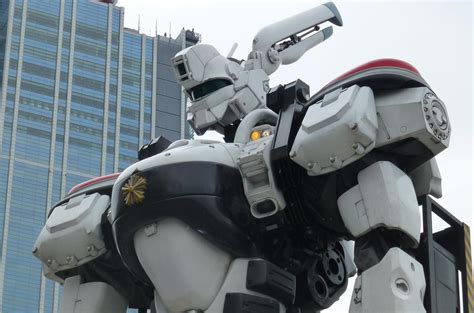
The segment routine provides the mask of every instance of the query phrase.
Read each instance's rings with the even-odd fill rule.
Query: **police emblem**
[[[144,178],[135,174],[131,176],[122,188],[123,198],[124,196],[124,201],[128,206],[141,203],[145,198],[145,193],[147,186],[147,180]]]

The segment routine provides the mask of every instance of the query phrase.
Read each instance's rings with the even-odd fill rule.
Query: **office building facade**
[[[161,36],[150,37],[124,27],[124,10],[109,1],[70,0],[0,0],[0,312],[57,312],[61,288],[42,276],[40,263],[32,257],[31,248],[44,223],[46,209],[58,201],[73,185],[97,176],[119,171],[136,161],[138,147],[157,136],[163,135],[171,140],[186,137],[185,102],[181,89],[175,82],[169,60],[179,50],[198,41],[198,37],[192,32],[183,30],[177,39]]]

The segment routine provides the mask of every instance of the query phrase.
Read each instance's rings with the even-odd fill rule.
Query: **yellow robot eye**
[[[251,141],[255,141],[261,138],[262,136],[262,132],[257,130],[254,131],[253,130],[250,136]]]

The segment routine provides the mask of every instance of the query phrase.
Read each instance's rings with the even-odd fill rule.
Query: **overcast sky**
[[[437,94],[446,104],[453,129],[450,146],[437,157],[443,180],[443,197],[438,201],[460,219],[472,225],[473,195],[473,99],[473,2],[438,1],[434,2],[373,2],[335,1],[344,21],[344,27],[335,27],[333,37],[310,51],[295,64],[283,66],[271,76],[270,85],[284,84],[299,78],[309,84],[313,94],[332,79],[352,68],[373,59],[386,57],[402,59],[414,65]],[[259,29],[271,23],[321,4],[326,1],[291,0],[279,1],[226,0],[166,0],[162,1],[140,0],[119,0],[118,5],[125,7],[125,23],[127,27],[137,28],[139,14],[141,23],[141,32],[153,35],[157,24],[159,34],[169,33],[170,22],[172,37],[176,36],[181,28],[193,28],[202,35],[203,43],[213,44],[223,55],[227,54],[234,42],[240,44],[233,57],[244,59],[250,50],[253,37]],[[351,290],[350,286],[341,301],[325,312],[347,312]]]

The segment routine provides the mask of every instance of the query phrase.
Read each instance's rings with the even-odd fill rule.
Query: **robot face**
[[[181,84],[188,93],[196,86],[203,85],[198,89],[204,91],[209,87],[216,85],[210,81],[216,80],[229,82],[230,84],[234,81],[227,70],[228,65],[231,61],[219,54],[217,50],[212,46],[204,44],[200,44],[188,48],[181,51],[171,60],[178,83]]]
[[[188,108],[188,120],[199,135],[204,132],[209,128],[217,129],[233,122],[241,117],[239,114],[232,114],[232,110],[229,107],[229,103],[237,94],[235,84],[239,74],[243,69],[239,64],[230,60],[219,54],[213,46],[200,44],[188,48],[178,53],[172,60],[174,70],[178,83],[183,86],[190,100],[191,105]]]
[[[218,90],[227,86],[229,86],[233,84],[234,83],[229,80],[216,78],[217,79],[212,79],[207,81],[188,90],[187,91],[188,95],[192,102],[193,101],[197,101]]]
[[[235,114],[234,113],[231,108],[232,99],[236,96],[236,92],[234,90],[234,85],[232,84],[209,93],[208,93],[201,97],[196,99],[195,101],[191,100],[191,104],[188,108],[188,121],[193,127],[197,134],[202,134],[209,128],[214,129],[219,131],[221,127],[228,125],[241,117]],[[194,91],[190,93],[196,96],[199,93]],[[222,87],[223,84],[219,83],[215,83]]]

